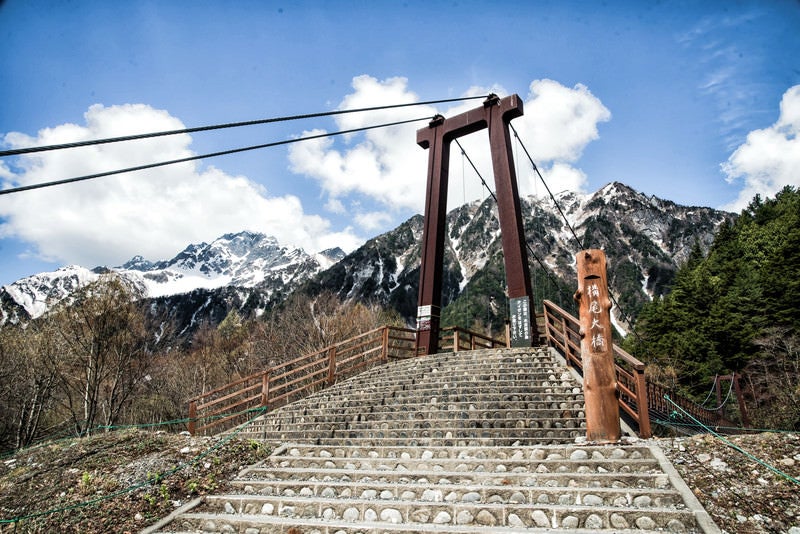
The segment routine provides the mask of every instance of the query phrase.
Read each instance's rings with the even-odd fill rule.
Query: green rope
[[[779,429],[745,427],[747,428],[726,426],[715,426],[714,428],[718,430],[728,430],[747,433],[781,433],[794,434],[798,431]],[[650,421],[663,426],[678,426],[705,428],[702,424],[698,424],[686,422],[679,422],[663,420],[663,419],[654,418]],[[675,410],[670,414],[670,418],[674,420],[680,415]]]
[[[132,485],[122,490],[89,500],[45,511],[17,517],[10,519],[0,519],[0,524],[15,524],[21,521],[73,510],[90,506],[97,503],[131,493],[144,487],[151,486],[184,469],[195,464],[212,452],[219,449],[231,440],[266,411],[266,406],[243,411],[242,413],[258,411],[259,413],[244,423],[240,425],[232,432],[221,440],[190,460],[177,465],[171,469],[158,474],[145,481]]]
[[[795,478],[760,459],[728,440],[713,430],[696,419],[677,404],[670,399],[669,395],[665,394],[664,399],[668,401],[687,417],[692,420],[698,425],[706,430],[718,439],[730,447],[765,467],[774,473],[796,484],[800,485],[800,479]]]

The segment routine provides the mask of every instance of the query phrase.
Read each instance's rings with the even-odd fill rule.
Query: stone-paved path
[[[552,351],[542,348],[489,350],[433,355],[381,366],[265,416],[245,431],[253,438],[273,442],[277,448],[268,461],[244,470],[235,482],[237,494],[210,496],[192,503],[147,532],[306,533],[475,532],[719,532],[657,446],[629,437],[614,445],[586,444],[582,387]]]

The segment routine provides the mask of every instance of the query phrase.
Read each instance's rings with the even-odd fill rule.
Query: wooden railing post
[[[745,427],[751,427],[751,422],[748,415],[744,401],[738,377],[735,372],[731,375],[734,381],[734,388],[738,401],[742,424]]]
[[[327,381],[327,385],[330,386],[335,383],[336,361],[336,347],[332,346],[328,352],[328,363],[329,367]]]
[[[453,352],[458,353],[460,350],[460,339],[459,328],[455,327],[453,331]]]
[[[268,370],[263,373],[262,378],[261,407],[267,407],[269,400],[269,394],[270,386],[269,388],[270,374],[270,370]]]
[[[189,416],[188,425],[188,430],[191,435],[194,436],[196,432],[197,403],[197,401],[193,400],[189,404],[189,411],[188,418]]]
[[[381,361],[385,364],[388,360],[389,338],[390,330],[390,326],[385,326],[382,332],[382,342]]]
[[[641,438],[646,439],[651,437],[651,431],[649,413],[649,403],[647,382],[643,368],[635,368],[637,413],[638,414],[639,434]]]

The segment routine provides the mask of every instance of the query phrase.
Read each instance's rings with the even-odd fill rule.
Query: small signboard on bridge
[[[510,306],[510,341],[512,347],[532,347],[531,326],[530,303],[530,298],[526,296],[525,297],[511,298],[509,302]]]

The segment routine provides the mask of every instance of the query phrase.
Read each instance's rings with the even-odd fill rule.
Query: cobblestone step
[[[241,501],[225,501],[221,496],[218,511],[211,511],[187,513],[180,517],[177,526],[185,532],[241,532],[245,534],[265,532],[288,532],[291,526],[302,532],[387,532],[532,532],[550,532],[554,529],[563,529],[572,532],[597,532],[603,530],[615,532],[632,530],[642,532],[697,532],[691,511],[657,508],[638,510],[599,506],[569,506],[484,504],[474,505],[461,503],[395,502],[353,499],[348,502],[297,498],[283,500],[277,506],[270,502],[252,503],[250,513],[239,513],[234,506]]]
[[[505,349],[438,355],[388,364],[265,415],[241,434],[275,443],[277,449],[267,461],[243,470],[233,484],[236,494],[208,496],[192,510],[185,510],[159,528],[159,532],[230,532],[242,534],[288,533],[321,534],[424,532],[466,533],[623,532],[719,532],[658,450],[634,439],[611,445],[586,444],[582,387],[547,349]]]

